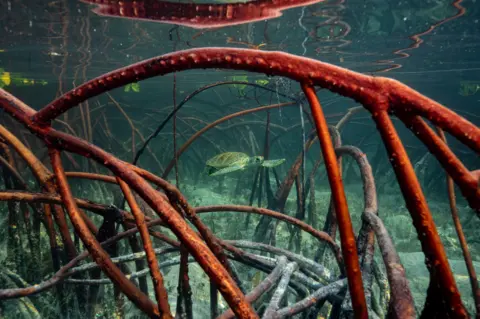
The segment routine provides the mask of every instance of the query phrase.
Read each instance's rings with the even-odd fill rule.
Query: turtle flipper
[[[220,169],[216,171],[211,174],[208,175],[212,176],[215,176],[224,174],[240,170],[244,169],[245,166],[241,165],[234,165],[232,166]]]
[[[210,177],[213,174],[218,171],[218,169],[214,167],[210,167],[208,165],[205,169],[205,171]]]
[[[275,160],[265,160],[262,164],[262,166],[267,167],[274,167],[279,165],[285,162],[287,160],[285,159],[279,159]]]

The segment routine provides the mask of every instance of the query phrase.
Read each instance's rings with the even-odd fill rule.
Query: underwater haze
[[[363,318],[358,302],[364,301],[369,318],[387,318],[391,306],[403,318],[454,318],[480,316],[480,292],[476,275],[480,268],[480,167],[478,129],[480,122],[480,3],[476,0],[401,0],[170,0],[0,0],[0,318],[234,318],[228,309],[245,295],[258,318]],[[282,52],[327,63],[362,74],[373,82],[384,77],[397,80],[462,117],[473,129],[463,132],[445,130],[447,144],[441,142],[442,152],[454,155],[456,161],[432,153],[418,137],[418,128],[405,123],[412,109],[404,100],[401,108],[389,108],[390,117],[407,154],[386,145],[374,112],[342,92],[359,86],[356,75],[346,75],[353,87],[341,86],[336,73],[319,75],[334,84],[314,88],[328,125],[328,141],[318,137],[318,118],[307,90],[308,79],[282,77],[260,68],[251,73],[234,58],[227,68],[208,59],[209,68],[174,69],[182,60],[169,59],[173,71],[165,75],[143,77],[153,63],[136,68],[133,79],[111,88],[125,73],[91,84],[109,91],[84,100],[46,123],[26,122],[7,108],[12,104],[4,90],[37,111],[84,83],[112,71],[162,55],[189,49],[203,59],[201,48],[240,48],[239,52]],[[85,228],[81,232],[69,206],[53,153],[52,148],[61,150],[61,161]],[[88,242],[98,244],[137,226],[141,231],[102,249],[107,257],[97,257]],[[114,156],[104,161],[61,138],[68,134]],[[127,181],[128,176],[145,180],[157,191],[153,201]],[[421,113],[431,131],[442,134],[437,116]],[[176,228],[156,204],[188,221]],[[403,179],[399,168],[410,159],[416,179]],[[441,260],[429,260],[429,256],[441,256],[444,251],[451,272],[445,274],[438,268]],[[114,157],[137,167],[127,166],[116,175],[110,168]],[[332,165],[340,168],[344,191],[333,185]],[[419,192],[407,193],[417,179],[429,207],[423,206]],[[346,220],[337,201],[345,193],[350,219]],[[219,264],[209,268],[199,247],[208,251]],[[332,142],[337,152],[337,161],[329,162],[325,150]],[[451,183],[444,168],[453,162],[458,173]],[[66,101],[82,95],[93,86],[76,89]],[[440,282],[450,275],[454,280],[450,293]],[[255,318],[239,305],[236,318]],[[160,218],[159,222],[143,232],[140,224]],[[363,283],[353,290],[352,277],[355,271]],[[108,272],[110,257],[116,266],[118,278]],[[406,286],[400,295],[394,286],[395,278]],[[47,136],[50,126],[65,135]],[[430,220],[427,236],[420,220]],[[350,256],[361,267],[351,271]],[[229,290],[242,296],[229,300]],[[352,229],[356,239],[344,236]],[[457,291],[462,301],[454,302]]]

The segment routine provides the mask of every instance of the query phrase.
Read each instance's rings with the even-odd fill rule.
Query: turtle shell
[[[226,152],[217,155],[206,162],[206,165],[211,167],[218,168],[223,168],[228,167],[234,165],[239,165],[247,163],[250,158],[247,154],[239,152]]]

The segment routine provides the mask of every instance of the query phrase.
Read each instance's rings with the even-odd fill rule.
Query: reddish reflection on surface
[[[317,23],[310,35],[315,40],[323,44],[317,47],[316,52],[321,53],[335,51],[350,44],[351,40],[344,39],[349,35],[351,28],[347,22],[341,20],[341,17],[336,10],[325,10],[325,9],[318,12],[314,12],[312,15],[316,17],[320,17],[326,20]],[[339,8],[343,8],[342,1],[338,6]]]
[[[129,1],[87,0],[79,0],[85,3],[96,4],[98,7],[92,10],[99,15],[120,17],[152,21],[186,26],[194,28],[212,28],[242,24],[262,20],[271,19],[281,16],[283,10],[312,4],[325,1],[323,0],[262,0],[245,3],[236,3],[222,4],[204,3],[200,4],[190,3],[180,3],[152,0]]]
[[[457,9],[457,13],[454,15],[441,20],[429,26],[425,31],[408,36],[412,40],[412,44],[406,48],[404,48],[393,51],[393,54],[400,56],[394,60],[379,60],[375,63],[382,65],[386,64],[390,64],[390,66],[383,69],[377,70],[378,73],[382,72],[386,72],[397,69],[402,67],[402,64],[396,63],[394,62],[400,59],[404,59],[410,57],[410,55],[407,51],[419,48],[424,41],[421,37],[426,35],[430,33],[440,26],[448,22],[458,18],[462,16],[466,13],[466,9],[461,4],[463,0],[457,0],[452,2],[451,6]]]
[[[309,42],[305,44],[308,46],[313,46],[317,54],[331,53],[333,52],[345,54],[349,54],[339,50],[352,43],[347,38],[352,29],[348,22],[343,20],[344,12],[346,9],[345,0],[335,0],[322,4],[321,8],[310,7],[305,11],[304,24],[309,31]]]

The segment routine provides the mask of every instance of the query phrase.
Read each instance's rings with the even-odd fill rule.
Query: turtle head
[[[262,165],[264,161],[264,157],[262,156],[253,156],[251,159],[251,160],[250,164],[255,165]]]

